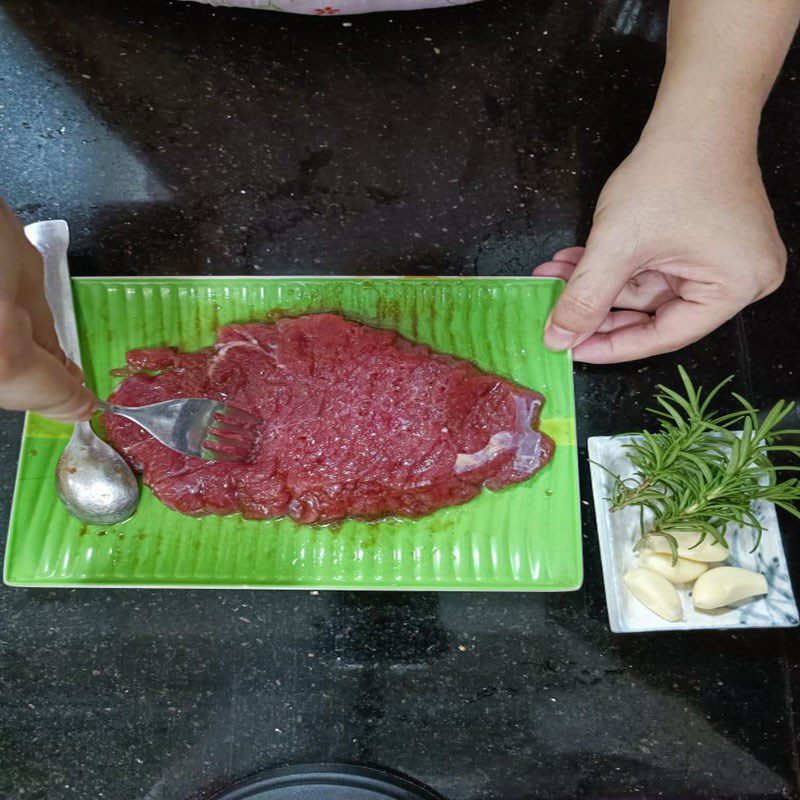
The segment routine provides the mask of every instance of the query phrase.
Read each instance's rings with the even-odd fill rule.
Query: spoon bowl
[[[81,422],[76,425],[72,436],[59,460],[56,471],[57,490],[63,504],[71,514],[86,523],[97,525],[108,525],[122,522],[130,518],[136,509],[139,498],[139,488],[136,478],[125,461],[118,453],[95,434],[88,422]]]

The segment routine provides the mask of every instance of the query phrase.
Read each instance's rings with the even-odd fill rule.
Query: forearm
[[[689,136],[707,140],[710,144],[734,147],[754,147],[762,108],[783,62],[800,19],[800,0],[671,0],[666,63],[653,112],[645,129],[645,136],[657,133],[682,138]]]

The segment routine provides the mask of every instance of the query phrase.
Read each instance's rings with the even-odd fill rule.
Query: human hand
[[[66,357],[59,345],[51,312],[44,293],[42,257],[28,241],[20,223],[4,203],[0,200],[0,407],[10,410],[30,410],[56,420],[75,421],[90,418],[97,403],[94,395],[83,386],[83,375],[80,369]]]
[[[713,142],[675,135],[674,129],[668,137],[647,131],[632,153],[611,176],[600,195],[586,248],[572,247],[556,253],[553,260],[536,268],[533,275],[561,277],[569,282],[550,316],[545,332],[545,344],[556,351],[572,348],[575,360],[593,363],[610,363],[628,361],[677,350],[702,338],[751,303],[778,289],[784,277],[786,256],[762,182],[754,143],[727,148],[722,154]]]

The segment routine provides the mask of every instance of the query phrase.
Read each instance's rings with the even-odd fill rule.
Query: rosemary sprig
[[[628,480],[616,475],[610,499],[612,512],[631,506],[639,507],[641,536],[634,549],[641,549],[650,537],[661,536],[668,542],[675,561],[678,547],[675,532],[698,532],[698,545],[708,536],[727,547],[724,533],[730,521],[757,530],[757,546],[764,528],[753,511],[753,502],[760,499],[768,501],[799,518],[800,483],[795,477],[778,482],[777,473],[781,471],[800,471],[799,465],[772,466],[770,456],[782,455],[800,458],[800,447],[783,443],[784,437],[800,431],[779,428],[780,424],[793,411],[794,403],[779,401],[763,416],[743,397],[735,393],[730,394],[741,407],[732,412],[721,414],[711,404],[732,378],[726,379],[708,392],[694,386],[686,371],[678,367],[685,394],[661,385],[655,399],[658,408],[650,409],[659,418],[660,426],[656,433],[643,432],[640,438],[626,445],[628,456],[636,471]],[[645,510],[650,512],[652,523],[645,525]]]

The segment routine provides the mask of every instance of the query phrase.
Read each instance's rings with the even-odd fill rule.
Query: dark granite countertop
[[[558,248],[584,239],[598,188],[635,140],[652,100],[662,59],[665,3],[496,0],[448,10],[323,20],[214,8],[169,0],[0,0],[0,192],[26,221],[63,216],[72,224],[72,269],[78,274],[243,274],[320,273],[523,274]],[[453,800],[506,800],[584,798],[799,798],[795,692],[800,689],[800,639],[796,631],[616,636],[608,631],[594,521],[585,508],[585,586],[579,593],[550,595],[376,594],[285,592],[0,590],[0,797],[17,799],[198,800],[238,778],[278,764],[347,759],[385,765],[410,773]],[[685,352],[634,365],[576,369],[581,454],[588,436],[645,426],[644,399],[682,363],[710,381],[735,372],[738,387],[760,404],[799,396],[800,282],[795,253],[800,240],[797,207],[800,58],[795,50],[766,111],[762,141],[764,173],[791,256],[785,288]],[[0,529],[6,526],[21,425],[20,416],[4,414],[0,434]],[[783,517],[790,563],[798,567],[800,525]]]

